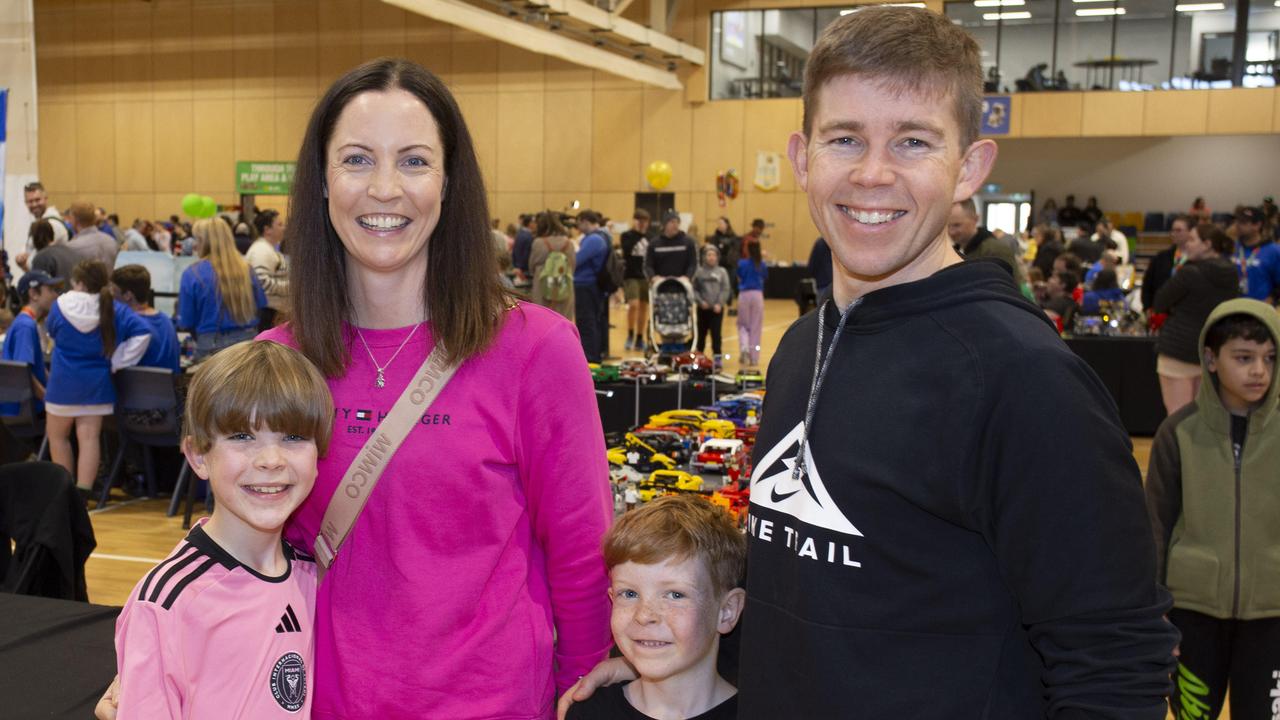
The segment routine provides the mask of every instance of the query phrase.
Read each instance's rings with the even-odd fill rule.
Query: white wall
[[[1228,212],[1238,203],[1259,204],[1265,195],[1280,195],[1280,136],[1276,135],[1154,138],[1019,139],[999,140],[1000,152],[991,180],[1008,192],[1035,191],[1037,209],[1050,196],[1060,204],[1066,194],[1074,194],[1082,207],[1087,196],[1096,195],[1104,211],[1184,211],[1196,196],[1203,196],[1213,210]]]
[[[31,0],[7,0],[0,3],[0,85],[9,89],[5,151],[3,190],[5,213],[3,244],[11,258],[25,248],[28,227],[32,219],[24,206],[22,186],[35,178],[38,166],[37,118],[34,31],[34,24]]]

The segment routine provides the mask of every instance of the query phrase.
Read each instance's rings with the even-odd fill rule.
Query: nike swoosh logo
[[[784,494],[779,494],[776,489],[772,489],[770,494],[771,502],[778,503],[798,493],[799,490]]]

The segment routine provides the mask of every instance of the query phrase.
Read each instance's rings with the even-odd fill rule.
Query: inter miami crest
[[[297,712],[305,705],[306,695],[305,665],[302,656],[295,652],[289,652],[281,657],[276,663],[271,674],[270,687],[273,697],[282,708],[290,712]]]

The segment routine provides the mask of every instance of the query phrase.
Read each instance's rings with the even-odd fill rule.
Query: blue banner
[[[1009,134],[1011,113],[1011,96],[988,96],[984,98],[982,116],[981,134],[1002,136]]]

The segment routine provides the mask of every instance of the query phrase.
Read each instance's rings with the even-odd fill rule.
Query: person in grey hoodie
[[[693,277],[693,288],[698,305],[697,310],[697,321],[698,335],[695,349],[699,352],[704,352],[706,338],[709,332],[711,337],[713,361],[718,368],[720,364],[722,347],[722,323],[724,311],[731,295],[730,279],[725,269],[719,265],[719,253],[716,247],[707,245],[702,248],[700,264]]]

